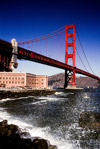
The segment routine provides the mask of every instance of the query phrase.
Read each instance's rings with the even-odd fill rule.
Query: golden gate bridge
[[[17,64],[17,59],[22,59],[40,63],[58,68],[65,70],[65,83],[64,87],[66,88],[69,84],[72,85],[73,89],[75,86],[75,73],[81,74],[95,79],[100,80],[100,78],[97,76],[96,76],[91,67],[84,50],[77,31],[75,27],[75,25],[71,25],[67,26],[67,25],[49,34],[30,40],[19,42],[18,45],[15,39],[12,40],[12,43],[10,43],[1,39],[0,42],[0,71],[13,71],[14,68],[17,68],[18,62]],[[82,59],[76,46],[75,36],[76,34],[79,41],[85,58],[90,69],[92,73],[88,72],[88,70]],[[85,70],[81,69],[76,66],[76,54],[77,54]],[[71,63],[70,61],[71,59]]]

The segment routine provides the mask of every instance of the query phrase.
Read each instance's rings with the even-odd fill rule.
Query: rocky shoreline
[[[16,125],[11,124],[9,125],[7,121],[8,120],[2,120],[4,121],[0,122],[0,149],[8,149],[6,148],[15,149],[56,149],[58,148],[54,145],[51,145],[49,141],[41,138],[37,137],[32,138],[30,134],[26,132],[22,132],[20,128]],[[26,89],[24,90],[0,90],[0,100],[10,98],[17,98],[31,96],[43,96],[50,95],[55,93],[55,90],[46,89],[40,90],[28,90],[30,89],[26,90]]]
[[[21,97],[34,96],[44,96],[53,94],[57,91],[49,89],[37,90],[28,90],[24,89],[26,90],[0,90],[0,100],[8,98],[17,98]]]
[[[8,149],[6,148],[13,149],[56,149],[58,148],[54,145],[51,145],[49,141],[41,138],[37,137],[32,138],[29,133],[25,132],[22,132],[20,128],[16,125],[10,124],[9,126],[7,120],[2,120],[4,121],[0,122],[0,149]]]

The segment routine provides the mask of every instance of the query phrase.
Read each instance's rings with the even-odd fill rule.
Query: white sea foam
[[[57,101],[65,98],[59,98],[54,95],[49,95],[47,96],[42,96],[37,99],[39,99],[47,101]]]
[[[14,100],[16,99],[7,98],[5,99],[0,100],[0,103],[8,101]]]
[[[75,94],[74,93],[70,93],[62,92],[55,92],[56,97],[57,96],[61,96],[65,97],[71,94]]]
[[[60,141],[57,137],[56,135],[56,137],[49,133],[48,130],[50,128],[34,128],[30,130],[28,130],[30,134],[34,137],[37,136],[38,133],[38,136],[42,138],[47,139],[51,142],[49,143],[55,145],[59,148],[57,149],[72,149],[72,145],[68,143],[69,142],[62,139]]]
[[[55,95],[60,96],[64,96],[64,97],[68,95],[70,93],[59,92],[55,92]]]
[[[40,137],[46,139],[50,141],[50,144],[56,145],[58,148],[59,149],[71,149],[73,148],[71,144],[68,142],[67,137],[64,139],[60,138],[55,134],[51,134],[50,131],[50,127],[47,127],[43,128],[37,127],[24,121],[21,121],[23,120],[17,117],[14,117],[7,113],[4,108],[0,108],[0,116],[1,120],[6,119],[7,119],[9,124],[15,124],[15,125],[17,124],[22,130],[23,131],[29,132],[32,137]],[[64,96],[65,98],[66,96],[71,93],[57,92],[55,94],[46,96],[36,97],[33,98],[38,100],[36,102],[36,100],[32,103],[30,104],[45,104],[49,101],[51,101],[66,100],[62,97]],[[22,99],[25,99],[25,97],[19,97],[21,98],[11,99],[9,98],[1,100],[0,103],[3,102]],[[28,98],[30,97],[26,97],[26,99]],[[67,136],[68,136],[67,132],[66,135]]]
[[[87,99],[91,99],[90,98],[87,93],[84,93],[83,96],[83,98]]]
[[[52,95],[43,96],[39,97],[33,96],[22,97],[16,98],[8,98],[0,100],[0,104],[1,103],[9,101],[19,100],[24,99],[33,98],[33,97],[37,99],[40,99],[42,101],[35,101],[37,102],[33,101],[35,102],[31,104],[36,104],[48,101],[55,101],[64,99],[60,97],[64,97],[68,95],[69,94],[74,94],[72,93],[67,93],[61,92],[57,92]]]
[[[38,101],[34,101],[33,103],[30,104],[34,105],[39,104],[40,105],[41,104],[45,104],[47,100],[42,100]]]
[[[35,96],[28,96],[26,97],[13,98],[8,98],[0,100],[0,104],[1,103],[8,101],[11,101],[24,99],[33,98]]]
[[[50,144],[56,145],[58,148],[59,149],[72,149],[72,145],[68,143],[68,141],[66,140],[62,140],[64,139],[59,140],[59,137],[58,139],[56,135],[56,137],[49,133],[50,128],[48,127],[42,128],[38,127],[34,127],[34,126],[25,122],[21,120],[16,117],[16,118],[7,113],[3,108],[0,108],[0,118],[1,120],[5,119],[8,120],[8,124],[15,124],[15,125],[17,124],[22,130],[22,132],[29,132],[32,137],[40,137],[50,141]]]

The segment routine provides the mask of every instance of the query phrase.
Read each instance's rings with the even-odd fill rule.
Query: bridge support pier
[[[64,89],[75,89],[76,88],[75,79],[75,70],[74,68],[73,72],[66,69],[65,72],[65,80]]]
[[[98,87],[100,87],[100,80],[98,80]]]
[[[67,70],[65,70],[65,81],[64,88],[66,89],[68,85],[69,80],[69,76],[67,72]]]
[[[16,71],[17,67],[18,67],[17,58],[18,51],[16,39],[12,39],[11,41],[13,50],[12,52],[12,56],[10,64],[10,69],[11,67],[12,71]]]

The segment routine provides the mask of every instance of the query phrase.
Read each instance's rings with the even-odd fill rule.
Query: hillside
[[[76,87],[79,88],[89,88],[87,87],[94,88],[99,86],[97,85],[99,85],[97,80],[87,77],[80,77],[76,76]],[[64,80],[65,78],[64,73],[58,73],[60,74],[53,75],[48,77],[48,84],[50,87],[59,88],[57,87],[62,88],[64,87]]]

